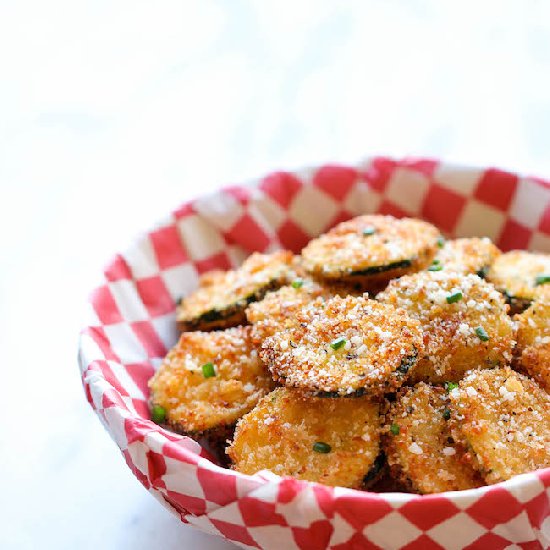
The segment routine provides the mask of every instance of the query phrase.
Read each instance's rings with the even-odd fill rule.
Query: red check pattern
[[[130,469],[148,490],[183,521],[232,541],[244,548],[293,549],[455,549],[548,548],[550,544],[550,469],[521,476],[499,485],[468,491],[427,496],[369,493],[280,478],[266,471],[251,477],[218,467],[195,441],[164,430],[149,420],[147,405],[147,382],[169,347],[176,342],[174,312],[176,300],[195,288],[198,276],[207,270],[237,266],[252,250],[270,251],[284,246],[298,253],[308,240],[340,221],[365,212],[419,216],[439,226],[449,236],[489,235],[502,249],[527,248],[550,252],[550,184],[539,179],[523,177],[496,169],[478,170],[446,165],[432,159],[395,159],[377,157],[355,166],[324,166],[292,173],[276,172],[248,186],[234,186],[181,206],[168,218],[122,254],[117,255],[105,270],[103,284],[91,294],[90,323],[81,333],[79,360],[86,397],[121,451]]]

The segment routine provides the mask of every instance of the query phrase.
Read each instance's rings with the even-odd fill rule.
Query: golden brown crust
[[[421,326],[402,311],[363,297],[353,297],[341,298],[337,296],[326,300],[319,298],[288,321],[286,330],[278,332],[264,341],[259,355],[268,366],[274,378],[287,386],[296,387],[317,394],[342,395],[381,395],[386,392],[393,391],[400,386],[415,363],[417,355],[422,352]]]
[[[176,313],[176,320],[181,331],[200,330],[211,330],[235,326],[246,322],[245,309],[250,303],[261,299],[268,291],[276,289],[287,282],[292,273],[293,254],[288,251],[279,251],[272,254],[266,255],[254,253],[236,270],[224,272],[218,271],[207,273],[199,279],[199,288],[189,295],[181,300]]]
[[[392,281],[386,290],[377,296],[378,300],[404,309],[412,317],[420,321],[423,329],[425,353],[419,360],[411,379],[415,381],[425,380],[434,383],[459,380],[467,370],[509,364],[512,359],[512,350],[515,343],[513,325],[507,314],[507,307],[501,294],[496,291],[493,286],[474,275],[462,275],[451,272],[441,271],[437,272],[421,272]],[[484,340],[484,335],[481,328],[489,339]],[[454,302],[452,296],[458,299]]]
[[[449,393],[454,413],[451,419],[452,429],[468,446],[473,458],[472,462],[479,468],[487,483],[491,484],[506,480],[519,474],[550,466],[550,396],[531,379],[506,367],[481,371],[477,370],[470,373]]]
[[[262,399],[258,405],[238,422],[233,441],[227,451],[234,464],[235,469],[246,474],[253,474],[265,468],[279,475],[287,475],[306,480],[345,487],[358,488],[362,486],[365,477],[371,469],[379,453],[379,437],[380,423],[377,404],[364,397],[351,400],[345,399],[305,397],[299,392],[285,388],[278,388]],[[328,452],[315,452],[314,447],[317,442],[330,446]]]
[[[183,333],[177,345],[170,351],[159,369],[149,382],[152,405],[158,405],[166,409],[166,423],[176,430],[197,437],[202,437],[210,430],[235,423],[238,418],[253,408],[260,398],[272,389],[272,382],[253,345],[250,333],[250,327],[237,327],[225,331],[205,333],[201,332]],[[214,375],[206,377],[202,367],[208,363],[212,364]]]
[[[313,240],[302,250],[303,264],[306,269],[315,276],[327,279],[353,280],[368,284],[379,284],[392,278],[423,269],[431,263],[436,251],[439,232],[434,226],[419,220],[407,218],[397,219],[391,216],[365,215],[339,224],[323,235]]]
[[[520,312],[531,304],[544,285],[537,284],[537,277],[546,275],[550,275],[550,255],[546,254],[529,252],[522,250],[514,250],[501,255],[496,259],[487,275],[487,280],[494,284],[499,291],[506,295],[512,307],[512,313]]]
[[[446,241],[442,249],[440,249],[436,255],[434,262],[437,266],[441,266],[441,269],[447,271],[454,271],[463,274],[476,274],[483,278],[485,277],[490,267],[496,259],[501,253],[499,249],[494,245],[490,239],[486,238],[463,238]]]
[[[536,379],[546,390],[550,392],[550,293],[546,292],[536,299],[528,309],[515,317],[517,328],[517,338],[516,361],[518,368]]]
[[[448,424],[448,417],[450,413],[448,398],[444,389],[431,386],[421,382],[414,387],[399,391],[396,401],[391,406],[384,432],[383,443],[393,477],[410,489],[423,494],[474,488],[482,485],[483,481],[478,473],[467,463],[462,460],[463,449],[453,440]]]

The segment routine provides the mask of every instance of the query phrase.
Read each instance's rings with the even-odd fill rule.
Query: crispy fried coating
[[[339,224],[323,235],[313,240],[302,250],[303,267],[315,276],[325,279],[338,279],[344,281],[356,281],[376,285],[395,277],[420,270],[430,265],[436,251],[439,232],[434,226],[419,220],[407,218],[398,219],[391,216],[364,215]]]
[[[431,269],[439,269],[447,271],[453,271],[464,274],[476,274],[484,279],[490,267],[500,254],[500,250],[494,245],[490,239],[486,238],[462,238],[446,241],[442,249],[439,250],[434,260],[434,265]]]
[[[360,488],[379,455],[379,440],[380,424],[378,404],[364,397],[352,400],[346,399],[306,397],[299,391],[286,388],[278,388],[261,400],[259,404],[238,422],[233,442],[227,450],[236,470],[248,474],[253,474],[264,469],[270,470],[274,473],[336,486]]]
[[[486,370],[473,370],[449,393],[454,413],[450,419],[453,436],[469,450],[469,457],[473,465],[480,470],[487,483],[491,484],[506,480],[515,475],[550,466],[550,396],[535,381],[506,367]]]
[[[412,388],[402,389],[397,395],[397,399],[391,406],[384,432],[383,443],[392,476],[413,491],[425,494],[474,488],[482,485],[483,481],[478,472],[468,463],[462,460],[463,449],[453,441],[448,423],[450,413],[448,398],[444,389],[440,387],[434,387],[422,382]]]
[[[427,271],[407,276],[390,282],[388,288],[377,296],[378,300],[402,308],[421,323],[424,335],[425,353],[419,360],[412,377],[414,381],[428,381],[434,383],[459,380],[467,370],[509,364],[512,359],[512,350],[515,343],[513,325],[507,314],[507,307],[501,294],[496,291],[493,286],[475,275],[462,275],[448,271],[432,272]]]
[[[262,298],[268,291],[278,288],[287,282],[292,273],[293,254],[288,251],[280,251],[267,255],[254,253],[236,270],[224,272],[218,271],[207,273],[200,278],[199,288],[188,296],[182,299],[177,309],[176,320],[181,331],[200,330],[211,330],[234,326],[246,323],[245,309],[251,303]]]
[[[503,254],[495,260],[487,275],[487,280],[494,284],[496,288],[506,296],[512,308],[511,313],[517,313],[526,309],[539,293],[544,285],[550,283],[542,283],[542,278],[550,275],[550,255],[546,254],[529,252],[522,250],[515,250]]]
[[[519,369],[536,379],[546,390],[550,393],[550,291],[540,294],[530,307],[521,314],[516,316],[517,334],[516,363]]]
[[[423,353],[420,325],[403,311],[364,297],[335,297],[325,300],[319,298],[295,314],[287,323],[286,329],[278,332],[264,340],[260,353],[261,357],[268,366],[275,380],[280,381],[283,385],[300,388],[315,394],[341,395],[380,395],[394,390],[400,386],[415,363],[418,355]]]
[[[217,430],[221,433],[226,433],[218,428],[233,425],[237,419],[254,407],[260,398],[272,389],[272,381],[265,367],[261,362],[251,339],[251,327],[238,327],[216,332],[191,332],[182,334],[177,345],[169,352],[159,369],[149,382],[152,406],[158,405],[166,410],[166,423],[176,431],[199,437],[210,430]]]

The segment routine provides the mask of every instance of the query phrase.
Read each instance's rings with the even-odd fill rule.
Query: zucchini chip
[[[511,307],[511,313],[520,313],[527,308],[539,293],[544,285],[550,284],[550,255],[533,253],[521,250],[515,250],[501,255],[493,264],[487,275],[487,280],[494,284],[497,289],[505,295]]]
[[[402,311],[367,298],[349,296],[345,298],[336,296],[326,300],[318,298],[306,308],[295,313],[286,323],[286,328],[265,339],[260,352],[261,357],[268,366],[275,380],[287,386],[299,388],[313,394],[334,397],[338,396],[381,395],[400,387],[415,363],[417,356],[423,352],[421,329],[418,322],[410,318]]]
[[[392,278],[423,269],[429,266],[436,252],[439,232],[434,226],[419,220],[407,218],[397,219],[391,216],[365,215],[339,224],[323,235],[313,240],[302,250],[303,264],[306,269],[315,276],[323,279],[361,282],[367,285],[377,285]]]
[[[149,382],[151,393],[150,401],[153,419],[177,432],[186,434],[196,439],[206,436],[215,437],[221,434],[224,441],[237,419],[254,407],[260,398],[270,391],[273,385],[268,372],[259,359],[250,337],[251,327],[239,327],[216,332],[197,332],[183,333],[178,343],[169,353],[158,370]]]
[[[521,314],[515,317],[517,332],[516,364],[518,368],[537,380],[546,390],[550,393],[550,292],[546,292],[533,302],[531,306]]]
[[[313,481],[328,485],[355,488],[363,487],[366,477],[376,478],[373,472],[379,453],[380,418],[378,404],[364,397],[353,400],[308,397],[296,390],[277,388],[261,400],[255,408],[239,420],[232,443],[227,450],[235,469],[246,474],[253,474],[261,470],[269,470],[281,476],[292,476],[298,479]],[[378,471],[382,467],[378,458]]]
[[[442,248],[438,251],[432,265],[428,269],[431,271],[454,271],[463,274],[476,274],[482,278],[485,278],[492,264],[500,254],[499,250],[492,242],[489,238],[461,238],[459,239],[446,241]]]
[[[377,296],[380,301],[406,310],[409,315],[421,322],[424,335],[425,353],[420,357],[412,377],[413,381],[428,381],[434,383],[459,380],[467,370],[474,368],[486,368],[509,364],[512,360],[512,350],[515,344],[513,323],[507,314],[507,306],[502,296],[493,286],[475,275],[462,275],[448,271],[432,272],[426,271],[391,281],[387,289]]]
[[[425,494],[474,488],[483,485],[483,480],[477,471],[468,463],[462,460],[463,449],[454,442],[449,426],[450,409],[447,394],[443,388],[430,386],[422,382],[414,387],[399,391],[396,401],[392,404],[384,431],[383,441],[392,477],[413,491]]]
[[[491,484],[506,480],[516,475],[550,466],[550,396],[531,379],[506,367],[488,370],[472,371],[449,393],[454,413],[451,418],[452,433],[469,451],[468,455],[473,465],[480,470],[487,483]]]
[[[276,289],[286,283],[292,272],[290,267],[293,261],[293,254],[288,251],[279,251],[272,254],[266,255],[254,253],[236,270],[224,272],[218,271],[207,273],[201,277],[198,289],[180,301],[176,315],[178,326],[181,331],[222,329],[246,323],[245,309],[251,303],[261,299],[268,291]]]

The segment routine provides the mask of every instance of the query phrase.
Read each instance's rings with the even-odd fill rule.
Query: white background
[[[323,1],[284,0],[166,1],[0,1],[0,335],[3,394],[0,425],[0,547],[74,549],[231,548],[218,539],[193,532],[168,514],[134,479],[83,397],[76,362],[76,340],[85,296],[99,276],[102,264],[136,234],[187,198],[226,183],[236,183],[270,170],[329,160],[352,160],[374,153],[432,155],[458,162],[501,166],[550,178],[550,3],[540,0],[451,2],[423,0]]]

